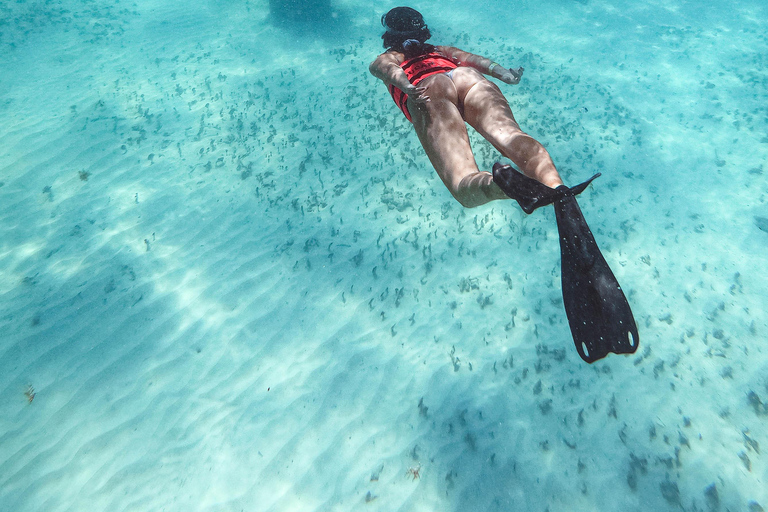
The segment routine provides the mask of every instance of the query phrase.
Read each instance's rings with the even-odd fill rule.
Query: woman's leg
[[[417,104],[409,99],[408,106],[416,132],[427,155],[438,174],[453,196],[465,207],[475,207],[496,199],[507,199],[506,195],[493,183],[492,176],[486,172],[479,172],[471,148],[465,122],[459,110],[459,101],[456,87],[450,77],[442,74],[427,78],[420,84],[427,88],[426,94],[430,99],[427,103]]]
[[[465,120],[498,150],[517,165],[526,175],[554,188],[563,183],[546,149],[536,140],[521,130],[514,117],[507,101],[497,86],[473,68],[457,68],[452,75],[460,103],[463,107]]]

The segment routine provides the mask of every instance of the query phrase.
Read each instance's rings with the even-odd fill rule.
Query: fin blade
[[[561,246],[561,276],[564,305],[577,351],[582,359],[589,364],[610,354],[633,354],[639,346],[639,336],[636,324],[628,302],[616,278],[602,255],[574,197],[566,196],[554,204]]]
[[[585,190],[590,183],[597,178],[601,176],[601,173],[598,172],[590,178],[584,182],[580,184],[575,186],[570,189],[573,195],[578,195]]]

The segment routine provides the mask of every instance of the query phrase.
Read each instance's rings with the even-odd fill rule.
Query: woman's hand
[[[511,85],[515,85],[519,83],[521,78],[523,74],[524,68],[520,67],[516,69],[507,69],[501,72],[498,78],[502,81],[506,83]]]
[[[422,104],[430,101],[428,96],[425,93],[427,88],[423,87],[419,87],[411,84],[405,88],[404,91],[408,96],[413,101],[418,104]]]

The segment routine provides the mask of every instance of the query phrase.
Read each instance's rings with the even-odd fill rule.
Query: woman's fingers
[[[506,83],[514,85],[519,83],[522,76],[524,70],[522,67],[515,69],[509,68],[502,78]]]
[[[519,83],[519,77],[515,76],[511,71],[509,71],[505,73],[499,78],[503,81],[508,84],[512,84],[513,85]]]
[[[413,99],[416,103],[423,103],[429,101],[429,97],[425,95],[426,89],[425,87],[419,87],[411,85],[406,92],[407,92],[408,96]]]

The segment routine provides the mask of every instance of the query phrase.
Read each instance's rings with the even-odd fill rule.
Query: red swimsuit
[[[413,85],[417,85],[426,78],[433,75],[450,71],[459,67],[452,60],[438,53],[429,53],[404,61],[400,66],[405,72],[408,79]],[[413,121],[407,107],[407,94],[393,85],[389,85],[389,90],[392,97],[396,104],[401,110],[409,121]]]

